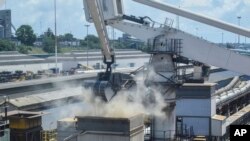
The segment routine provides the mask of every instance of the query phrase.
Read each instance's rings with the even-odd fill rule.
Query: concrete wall
[[[136,134],[138,135],[134,135],[130,137],[130,141],[144,141],[144,132],[142,131],[143,132]]]
[[[215,136],[223,136],[226,132],[226,128],[225,119],[224,121],[212,119],[212,124],[211,122],[212,130],[212,135]]]

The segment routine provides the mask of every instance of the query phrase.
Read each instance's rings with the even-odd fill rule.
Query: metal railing
[[[170,141],[174,139],[175,137],[175,131],[173,130],[168,130],[164,131],[158,130],[145,129],[144,132],[144,140],[147,141]]]

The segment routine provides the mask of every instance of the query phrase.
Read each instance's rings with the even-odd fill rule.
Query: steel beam
[[[250,30],[248,29],[242,28],[242,27],[227,23],[223,21],[219,20],[206,16],[192,12],[191,12],[187,10],[181,9],[172,5],[158,2],[154,0],[132,0],[134,1],[142,4],[147,5],[151,7],[175,14],[192,20],[209,25],[215,27],[228,31],[234,33],[239,34],[243,36],[250,37]]]

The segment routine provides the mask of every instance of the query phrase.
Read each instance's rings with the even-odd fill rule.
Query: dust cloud
[[[69,108],[71,110],[63,110],[62,113],[58,113],[58,115],[64,115],[85,116],[91,116],[106,117],[121,118],[125,118],[140,114],[150,115],[159,117],[166,116],[166,111],[162,111],[168,106],[164,100],[161,89],[162,90],[166,88],[156,87],[152,88],[145,86],[143,79],[142,81],[142,76],[137,76],[134,78],[137,83],[136,86],[131,89],[118,92],[111,101],[105,102],[98,97],[95,96],[90,89],[86,89],[83,87],[79,87],[76,89],[77,93],[81,93],[80,101],[82,102],[84,106],[73,106]],[[68,94],[74,92],[69,88],[72,86],[61,85]],[[64,105],[68,105],[68,103],[60,103],[62,102],[54,104],[58,107]],[[68,90],[66,89],[68,86]]]
[[[134,115],[139,114],[154,115],[159,116],[163,115],[162,109],[166,106],[164,102],[164,98],[162,96],[157,90],[158,89],[152,89],[148,88],[143,84],[137,84],[137,87],[130,90],[122,91],[118,93],[117,94],[111,101],[107,103],[102,101],[100,98],[96,97],[88,90],[83,90],[84,102],[84,103],[88,105],[88,109],[80,113],[78,113],[82,116],[94,116],[103,117],[124,118],[134,116]]]

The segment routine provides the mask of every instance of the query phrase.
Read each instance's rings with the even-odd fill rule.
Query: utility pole
[[[238,24],[240,27],[240,24],[241,16],[236,17],[238,18]],[[240,45],[240,34],[238,34],[238,45]]]
[[[89,64],[88,59],[89,45],[88,33],[88,29],[90,25],[86,24],[85,27],[86,25],[87,33],[86,35],[87,39],[87,67]]]
[[[54,18],[55,22],[54,20],[55,24],[55,67],[56,71],[55,69],[56,75],[57,77],[58,74],[58,69],[59,71],[58,66],[58,53],[57,55],[58,51],[57,36],[57,9],[56,0],[54,0]]]

